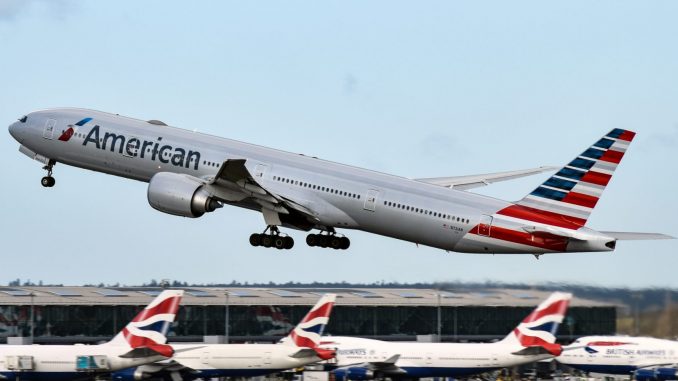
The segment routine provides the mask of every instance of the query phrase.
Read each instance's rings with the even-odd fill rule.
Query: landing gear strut
[[[275,247],[276,249],[283,250],[283,249],[287,250],[291,249],[294,245],[294,240],[289,236],[281,234],[277,226],[271,225],[266,228],[263,233],[260,234],[256,233],[252,234],[249,239],[250,244],[255,247],[260,246],[268,248]],[[266,233],[270,230],[270,233]]]
[[[350,245],[350,241],[347,237],[343,236],[337,236],[335,230],[331,230],[324,234],[311,234],[307,235],[306,240],[307,245],[313,247],[332,248],[336,250],[344,250],[348,249]]]
[[[52,176],[53,166],[57,163],[53,160],[49,160],[48,164],[42,168],[47,171],[47,176],[43,177],[41,180],[41,185],[44,187],[53,187],[55,184],[55,180]]]

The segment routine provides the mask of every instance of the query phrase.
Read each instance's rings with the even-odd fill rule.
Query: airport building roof
[[[234,287],[184,287],[183,305],[269,305],[313,305],[323,293],[337,293],[336,306],[477,306],[535,306],[550,295],[550,291],[503,289],[480,289],[472,291],[438,290],[434,289],[376,288],[305,288],[283,287],[258,288]],[[0,287],[0,305],[145,305],[161,292],[162,288],[143,287],[39,286],[19,286],[15,287]],[[615,304],[603,301],[577,298],[576,294],[571,303],[571,307],[614,307]]]

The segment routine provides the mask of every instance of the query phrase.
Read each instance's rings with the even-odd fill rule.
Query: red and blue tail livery
[[[538,222],[546,222],[562,227],[574,229],[585,225],[591,212],[596,205],[604,190],[634,137],[636,133],[626,130],[614,129],[562,168],[558,172],[515,205],[498,213],[518,217],[527,217],[531,214],[536,214]]]
[[[565,317],[572,295],[568,293],[564,293],[556,292],[543,302],[514,329],[504,340],[507,341],[517,341],[523,348],[531,348],[535,347],[544,349],[553,356],[558,356],[562,351],[562,347],[556,343],[556,335],[558,327]]]
[[[166,335],[170,326],[174,322],[183,294],[183,290],[165,290],[132,320],[110,343],[113,345],[127,345],[133,349],[148,349],[166,357],[170,357],[174,354],[171,346],[166,344],[167,340]]]
[[[327,324],[328,324],[330,315],[335,302],[336,294],[325,294],[315,305],[292,331],[285,342],[300,347],[317,348],[321,341],[321,337]]]

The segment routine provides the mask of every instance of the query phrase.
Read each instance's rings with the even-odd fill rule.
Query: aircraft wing
[[[484,186],[497,182],[506,181],[528,176],[550,171],[556,170],[558,167],[546,166],[536,168],[521,170],[482,174],[462,176],[447,177],[425,178],[414,179],[418,181],[459,190],[466,190]]]
[[[215,197],[223,201],[229,202],[234,202],[241,201],[248,198],[268,211],[284,214],[299,214],[306,218],[309,222],[314,223],[320,221],[311,210],[297,202],[279,195],[261,186],[257,180],[248,169],[245,165],[246,159],[230,159],[223,162],[218,173],[214,177],[206,179],[208,181],[207,188]]]
[[[360,364],[352,365],[339,368],[335,370],[341,372],[350,369],[361,368],[367,371],[373,372],[379,374],[379,376],[391,376],[404,374],[408,373],[406,371],[394,364],[399,360],[400,354],[396,354],[385,360],[380,362],[367,362]]]

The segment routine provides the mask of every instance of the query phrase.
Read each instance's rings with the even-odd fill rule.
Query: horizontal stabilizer
[[[495,182],[506,181],[550,171],[554,171],[558,167],[542,166],[542,167],[530,169],[493,173],[473,175],[448,177],[426,178],[414,179],[418,181],[459,190],[467,190],[488,185]]]
[[[651,240],[672,239],[676,239],[675,237],[659,233],[649,233],[627,232],[617,232],[603,231],[601,233],[614,238],[618,240]]]

